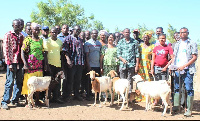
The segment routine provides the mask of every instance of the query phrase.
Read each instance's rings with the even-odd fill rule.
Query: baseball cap
[[[138,29],[134,29],[133,33],[137,32],[140,33]]]
[[[44,26],[43,25],[42,30],[49,30],[49,27],[48,26]]]

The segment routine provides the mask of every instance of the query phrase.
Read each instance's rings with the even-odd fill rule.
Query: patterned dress
[[[36,76],[39,77],[43,76],[43,74],[42,67],[43,69],[42,62],[43,58],[44,60],[43,53],[43,40],[41,39],[38,41],[34,41],[32,38],[28,37],[23,41],[22,50],[25,50],[23,51],[28,52],[28,60],[26,60],[28,64],[28,70],[25,72],[24,77],[22,90],[22,94],[28,94],[28,90],[27,83],[28,79],[32,76]]]
[[[154,45],[153,44],[149,46],[146,48],[144,47],[144,43],[141,43],[139,47],[140,53],[141,54],[140,57],[139,70],[138,74],[145,80],[147,81],[151,81],[152,79],[152,75],[150,74],[151,66],[151,62],[152,54],[154,47]],[[146,100],[144,96],[140,95],[136,97],[136,101],[141,102],[139,101],[145,102]]]
[[[102,47],[101,54],[104,55],[103,64],[103,71],[104,69],[103,75],[106,76],[110,71],[111,70],[116,70],[114,71],[118,72],[117,68],[118,69],[119,62],[117,58],[117,49],[116,47],[112,48],[108,48],[108,46],[106,45]]]
[[[146,48],[144,47],[144,43],[141,43],[139,49],[140,47],[140,52],[141,56],[139,65],[139,73],[138,73],[144,80],[149,81],[150,81],[151,75],[149,72],[150,72],[151,68],[151,64],[152,52],[154,48],[154,45],[153,44],[149,46]]]

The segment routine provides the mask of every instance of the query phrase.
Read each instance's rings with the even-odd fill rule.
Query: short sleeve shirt
[[[52,38],[48,38],[44,44],[43,46],[44,50],[44,51],[48,51],[47,59],[48,57],[48,63],[57,67],[61,67],[61,63],[60,52],[62,49],[62,41],[59,39],[55,40],[57,41],[50,39]]]
[[[163,46],[159,45],[157,46],[153,49],[153,53],[155,53],[155,61],[154,62],[155,66],[163,67],[167,65],[168,63],[168,54],[171,55],[173,54],[173,50],[171,46],[166,46],[168,45]]]
[[[91,39],[87,41],[86,41],[84,45],[84,49],[86,54],[88,51],[89,55],[89,61],[90,67],[100,67],[100,59],[101,47],[102,47],[101,43],[97,40],[96,41],[92,39]]]

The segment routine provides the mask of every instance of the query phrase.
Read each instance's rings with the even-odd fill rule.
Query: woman
[[[113,42],[114,42],[115,38],[115,35],[113,34],[109,34],[108,39],[108,44],[106,44],[106,45],[102,47],[100,60],[100,64],[101,74],[106,76],[110,71],[111,70],[116,70],[114,71],[118,72],[118,65],[119,65],[117,57],[117,49]]]
[[[165,45],[166,39],[166,35],[164,34],[160,34],[158,37],[160,44],[161,45],[156,46],[153,50],[152,56],[151,69],[151,74],[155,75],[155,80],[167,80],[167,69],[168,67],[171,63],[173,59],[173,51],[172,47],[166,44]],[[157,100],[155,100],[154,105],[158,104],[157,103]],[[171,59],[169,62],[169,54]]]
[[[101,30],[100,33],[100,42],[102,45],[102,47],[106,45],[107,43],[107,38],[108,34],[105,30]]]
[[[147,81],[151,81],[152,79],[151,77],[153,76],[150,74],[151,68],[151,61],[152,53],[154,46],[154,45],[149,43],[149,39],[150,40],[152,36],[152,32],[148,31],[146,31],[143,35],[143,39],[144,43],[142,43],[139,45],[140,55],[139,71],[138,73],[143,79]],[[136,101],[140,102],[141,101],[145,101],[145,98],[144,97],[140,95],[140,97],[139,95],[136,99]]]
[[[144,43],[141,43],[139,47],[140,49],[140,57],[139,70],[138,74],[145,80],[148,81],[152,81],[150,80],[151,74],[149,73],[151,70],[151,62],[152,54],[154,46],[154,45],[149,43],[150,38],[151,40],[152,34],[149,32],[145,32],[143,36],[143,39]]]
[[[23,44],[21,50],[21,54],[22,60],[24,64],[24,68],[25,72],[24,77],[22,91],[21,93],[27,97],[29,91],[27,86],[27,82],[30,77],[33,76],[42,77],[43,75],[42,67],[43,69],[42,62],[43,58],[44,60],[43,53],[43,40],[38,37],[40,36],[38,36],[40,32],[39,25],[36,23],[32,23],[31,26],[32,33],[32,37],[27,37],[23,42]],[[38,105],[40,104],[39,99],[39,92],[37,92],[36,95],[36,105]],[[25,56],[25,52],[29,53],[28,54],[28,58],[26,60]]]

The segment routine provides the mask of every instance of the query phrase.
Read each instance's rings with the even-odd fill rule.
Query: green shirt
[[[104,55],[103,64],[106,65],[120,65],[118,63],[117,52],[117,48],[116,47],[112,48],[108,48],[106,44],[105,46],[102,47],[101,54]]]
[[[126,41],[125,38],[121,40],[120,40],[117,45],[117,56],[118,58],[121,57],[125,59],[127,62],[128,60],[127,67],[125,63],[124,65],[123,63],[120,59],[120,68],[126,69],[126,67],[130,68],[131,67],[135,67],[136,62],[136,58],[139,58],[139,52],[138,45],[138,41],[133,39],[134,38],[130,38],[129,42]]]

